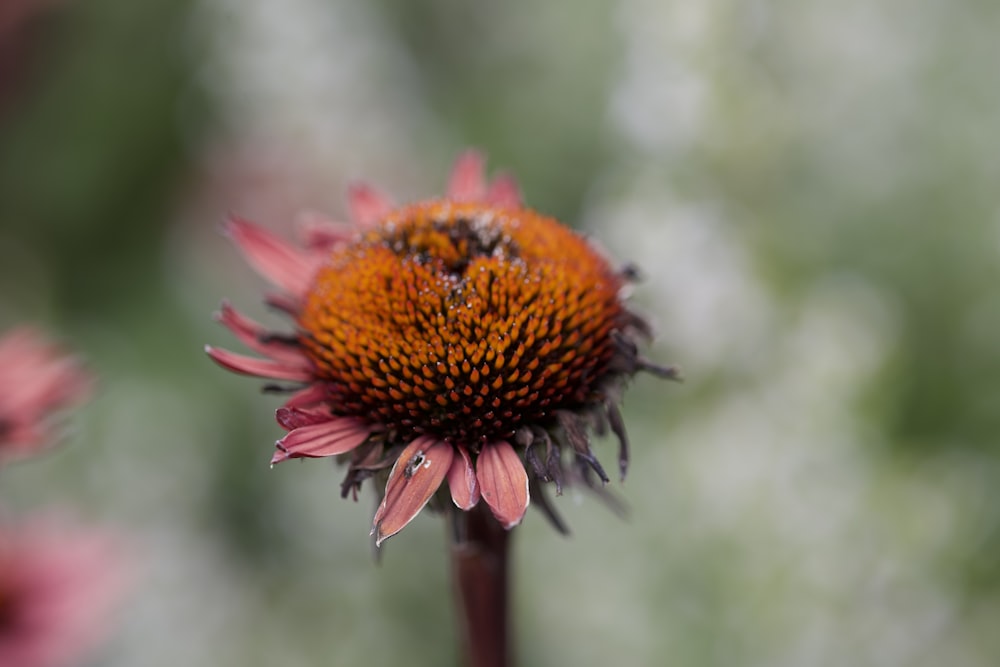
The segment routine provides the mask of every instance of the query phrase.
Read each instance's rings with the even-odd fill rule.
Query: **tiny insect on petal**
[[[420,511],[440,486],[451,466],[455,449],[449,444],[427,436],[420,436],[407,446],[399,456],[390,473],[383,499],[374,517],[372,533],[376,536],[376,547],[381,546],[382,542],[404,528]]]

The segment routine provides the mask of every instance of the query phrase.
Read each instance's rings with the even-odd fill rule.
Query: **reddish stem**
[[[510,667],[508,603],[508,572],[509,534],[495,519],[484,503],[480,503],[469,512],[454,509],[450,545],[453,583],[456,602],[456,612],[462,653],[466,667]]]

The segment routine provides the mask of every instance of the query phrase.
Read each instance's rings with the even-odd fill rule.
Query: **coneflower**
[[[366,478],[385,480],[372,528],[376,546],[405,527],[432,498],[441,509],[454,505],[456,545],[483,538],[505,551],[505,532],[520,523],[532,497],[558,527],[562,525],[541,493],[542,483],[554,483],[557,493],[572,480],[598,487],[610,479],[591,449],[588,433],[610,429],[619,439],[617,474],[624,478],[628,462],[628,442],[618,403],[627,378],[643,370],[668,378],[676,377],[675,369],[656,365],[641,357],[637,347],[650,333],[645,321],[625,305],[623,292],[636,273],[631,267],[616,268],[591,242],[554,220],[523,206],[517,183],[508,175],[486,182],[482,156],[470,150],[456,161],[444,197],[398,207],[371,186],[357,185],[348,192],[352,224],[313,222],[304,229],[302,245],[292,245],[247,221],[231,219],[225,229],[253,266],[280,290],[267,301],[293,319],[292,332],[270,332],[224,303],[217,318],[262,359],[210,347],[206,351],[217,363],[236,372],[278,380],[298,388],[277,412],[277,421],[288,433],[278,441],[272,464],[298,457],[338,457],[347,465],[341,495],[355,495]]]

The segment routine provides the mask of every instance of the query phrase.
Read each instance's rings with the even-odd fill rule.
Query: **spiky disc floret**
[[[278,422],[288,431],[272,460],[349,454],[344,496],[375,474],[388,479],[373,530],[377,544],[405,526],[446,481],[456,507],[470,510],[482,497],[505,528],[520,522],[532,493],[557,527],[563,527],[540,492],[540,482],[579,479],[597,488],[609,479],[589,447],[588,430],[611,430],[619,437],[619,471],[624,477],[628,456],[627,438],[616,404],[623,380],[643,369],[671,378],[676,371],[649,363],[639,355],[637,343],[649,333],[644,321],[626,308],[620,293],[635,271],[615,269],[588,241],[552,219],[522,207],[516,184],[508,176],[485,182],[482,157],[470,152],[458,159],[445,198],[397,207],[367,185],[351,188],[350,199],[355,228],[311,221],[304,249],[295,248],[246,222],[234,221],[228,231],[254,265],[287,293],[269,299],[297,321],[294,336],[270,334],[226,305],[218,317],[248,346],[270,358],[262,361],[209,347],[213,360],[234,371],[306,384],[278,412]]]
[[[556,410],[574,410],[594,401],[615,349],[610,331],[622,329],[626,319],[618,294],[622,281],[586,241],[551,219],[527,210],[498,210],[481,204],[438,201],[410,206],[391,213],[380,226],[333,253],[328,264],[320,269],[300,317],[302,343],[327,386],[335,411],[345,415],[367,414],[407,435],[430,433],[450,441],[472,444],[510,438],[520,426],[549,420]]]

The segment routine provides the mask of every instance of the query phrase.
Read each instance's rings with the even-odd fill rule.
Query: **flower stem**
[[[465,667],[511,667],[508,630],[508,560],[510,535],[495,519],[484,503],[480,503],[470,511],[463,511],[453,508],[450,545],[452,574],[461,651]]]

